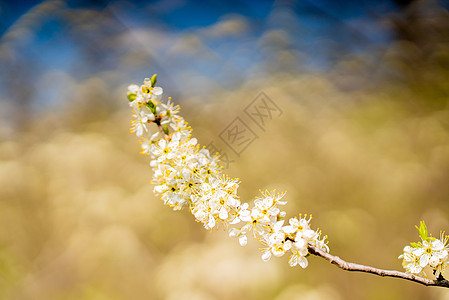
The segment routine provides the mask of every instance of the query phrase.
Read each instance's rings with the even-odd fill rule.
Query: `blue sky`
[[[388,44],[394,37],[389,27],[384,24],[387,16],[398,11],[399,7],[389,0],[342,1],[320,0],[285,1],[203,1],[171,0],[149,1],[55,1],[3,1],[0,5],[0,29],[4,63],[0,75],[11,81],[11,70],[21,66],[30,70],[29,78],[61,78],[50,73],[63,72],[80,84],[87,79],[103,72],[115,72],[120,74],[122,82],[139,80],[150,72],[159,73],[171,78],[166,84],[171,88],[177,89],[176,82],[183,78],[203,78],[204,80],[188,82],[195,88],[205,85],[218,85],[231,89],[243,79],[275,71],[302,72],[326,72],[344,56],[363,53]],[[65,98],[58,89],[44,92],[39,90],[37,79],[33,101],[39,103],[60,101]],[[12,98],[7,81],[0,93],[2,99]]]
[[[206,26],[215,22],[217,18],[224,14],[233,13],[241,14],[251,18],[261,20],[265,19],[276,2],[264,0],[258,1],[238,1],[234,0],[228,1],[189,1],[173,0],[163,1],[128,1],[133,3],[135,7],[153,5],[155,11],[164,13],[161,19],[166,24],[178,29],[183,29],[195,26]],[[392,1],[384,0],[376,1],[372,0],[358,1],[307,0],[303,1],[285,1],[284,5],[288,5],[293,8],[299,15],[304,15],[313,14],[328,18],[328,20],[334,19],[344,21],[356,17],[368,17],[369,14],[376,13],[384,13],[396,10],[397,6]],[[1,30],[3,32],[21,16],[33,7],[46,1],[27,1],[19,0],[17,1],[4,1],[0,2],[2,20],[1,21]],[[73,8],[88,8],[101,10],[113,3],[126,3],[123,1],[65,1],[68,7]],[[136,10],[131,13],[138,16],[135,23],[145,23],[145,16]],[[280,1],[278,5],[282,5]]]
[[[127,28],[157,28],[175,33],[211,25],[224,16],[232,14],[244,16],[253,26],[251,31],[247,33],[249,37],[261,35],[265,30],[279,28],[290,32],[294,48],[306,52],[311,52],[317,54],[312,60],[319,62],[321,58],[319,49],[314,47],[315,41],[326,39],[343,46],[349,50],[362,50],[376,43],[387,43],[391,38],[390,33],[383,28],[376,27],[376,22],[384,15],[396,10],[395,5],[389,1],[333,1],[325,0],[303,1],[213,1],[209,2],[199,1],[165,0],[160,1],[134,1],[130,2],[118,1],[69,1],[64,4],[67,9],[89,9],[97,11],[107,11],[111,5],[121,8],[114,11],[118,20]],[[42,27],[33,28],[35,36],[28,46],[40,48],[41,44],[47,44],[50,39],[71,39],[63,33],[66,29],[59,19],[50,14],[42,17]],[[46,1],[10,1],[2,4],[1,16],[2,22],[1,32],[4,33],[25,14],[38,5]],[[296,20],[291,25],[280,22],[269,22],[269,17],[275,7],[285,7],[292,13],[291,18]],[[69,56],[73,55],[71,41],[62,41],[58,55]],[[64,64],[50,51],[53,63],[58,64]],[[215,47],[222,42],[218,40],[208,45]],[[40,51],[44,56],[40,58],[45,59],[45,51]]]

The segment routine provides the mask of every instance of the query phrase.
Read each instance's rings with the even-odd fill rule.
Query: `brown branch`
[[[354,263],[347,262],[337,256],[332,255],[324,251],[310,245],[308,247],[309,253],[323,258],[327,260],[331,263],[344,270],[350,271],[370,273],[380,276],[387,277],[394,277],[403,279],[411,281],[427,286],[436,286],[449,288],[449,281],[445,279],[440,275],[437,279],[433,280],[425,278],[420,277],[412,274],[396,271],[390,270],[385,270],[363,265]]]
[[[163,137],[167,136],[163,130],[161,123],[161,119],[162,119],[160,115],[158,115],[154,118],[156,119],[153,121],[157,126],[162,136]]]

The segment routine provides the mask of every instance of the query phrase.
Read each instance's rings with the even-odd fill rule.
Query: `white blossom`
[[[262,244],[262,260],[267,261],[273,256],[279,257],[290,253],[289,265],[293,266],[298,265],[305,269],[307,265],[308,246],[311,245],[329,251],[325,238],[320,239],[320,232],[310,229],[310,217],[291,218],[288,225],[284,225],[285,212],[279,208],[287,203],[281,199],[286,194],[266,191],[256,198],[251,206],[247,203],[242,203],[237,193],[240,181],[223,175],[218,154],[212,156],[207,149],[199,147],[197,140],[191,137],[192,130],[180,114],[180,108],[169,100],[163,103],[163,89],[155,86],[156,79],[154,75],[151,79],[146,78],[142,86],[132,85],[128,86],[128,95],[129,103],[134,112],[131,129],[139,138],[141,143],[142,153],[151,156],[150,165],[153,169],[153,192],[161,198],[164,204],[176,210],[188,208],[196,220],[209,230],[220,226],[229,227],[229,236],[238,238],[240,246],[245,246],[248,242],[248,235],[251,235]]]
[[[448,236],[444,236],[442,232],[439,240],[428,235],[426,226],[425,226],[424,222],[420,222],[420,227],[417,227],[421,240],[421,241],[404,247],[403,252],[398,258],[402,260],[402,264],[408,273],[426,276],[425,275],[423,270],[426,268],[430,268],[437,277],[444,271],[449,262]]]

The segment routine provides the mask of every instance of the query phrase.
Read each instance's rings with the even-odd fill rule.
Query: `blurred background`
[[[263,263],[255,241],[242,248],[222,230],[207,232],[187,211],[174,212],[153,196],[148,157],[139,155],[137,139],[128,132],[131,113],[126,100],[126,87],[158,73],[158,83],[182,108],[182,115],[190,122],[201,145],[212,143],[232,160],[225,172],[242,180],[240,194],[242,201],[252,201],[260,189],[287,190],[287,214],[313,213],[312,227],[322,229],[329,237],[331,253],[351,261],[387,269],[403,270],[398,256],[407,243],[419,240],[415,226],[423,219],[435,237],[442,230],[449,231],[449,2],[433,0],[332,1],[328,0],[279,1],[190,1],[186,0],[134,1],[55,1],[1,1],[0,8],[0,299],[423,299],[449,299],[449,289],[429,288],[402,280],[341,271],[322,259],[310,257],[308,269],[289,268],[286,256]],[[238,156],[220,137],[220,133],[238,116],[258,137]],[[244,111],[262,91],[283,113],[266,120],[264,128],[257,125]]]

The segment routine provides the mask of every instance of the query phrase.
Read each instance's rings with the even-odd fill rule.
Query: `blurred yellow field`
[[[391,270],[403,270],[399,257],[405,245],[419,239],[415,227],[423,219],[432,234],[438,238],[441,230],[449,231],[449,71],[447,67],[449,55],[447,8],[430,3],[426,12],[444,17],[421,15],[422,28],[434,28],[432,35],[421,32],[424,43],[402,39],[393,41],[382,49],[384,54],[377,57],[376,46],[359,54],[342,54],[327,72],[316,72],[301,64],[301,55],[287,29],[268,29],[255,40],[238,40],[237,44],[248,43],[236,56],[245,56],[245,49],[258,45],[268,57],[251,68],[251,74],[240,74],[237,63],[229,63],[214,50],[221,48],[210,42],[220,33],[227,37],[245,31],[250,22],[243,17],[234,23],[216,21],[214,29],[199,26],[174,33],[167,29],[121,29],[105,38],[102,33],[119,19],[117,4],[111,4],[103,10],[72,8],[60,2],[43,1],[52,8],[40,16],[62,11],[71,33],[81,49],[72,71],[55,68],[46,69],[19,57],[10,43],[14,36],[1,41],[2,76],[0,146],[0,299],[410,299],[449,299],[448,289],[430,288],[402,280],[342,271],[321,258],[310,257],[308,269],[289,268],[286,257],[262,261],[255,240],[243,247],[222,228],[208,232],[188,211],[174,212],[153,195],[152,176],[149,158],[139,154],[139,144],[129,131],[131,114],[126,97],[127,86],[159,72],[158,85],[181,106],[181,112],[201,145],[210,147],[211,142],[229,158],[223,172],[242,181],[238,192],[242,201],[251,202],[261,189],[285,191],[287,218],[303,213],[313,214],[313,224],[328,235],[331,253],[351,261]],[[256,138],[242,151],[230,148],[219,135],[236,117],[250,127]],[[244,111],[262,91],[282,111],[262,127]],[[213,78],[186,61],[220,65],[220,75]],[[139,38],[157,41],[148,49],[119,47]],[[120,57],[111,68],[96,63],[102,56]],[[50,99],[54,90],[58,99],[47,102],[34,102],[32,95]],[[161,72],[158,64],[158,54],[163,62],[179,59]],[[28,39],[22,29],[17,31],[19,41]],[[141,61],[154,62],[153,69],[146,68]],[[28,57],[30,61],[39,62],[39,58]]]

